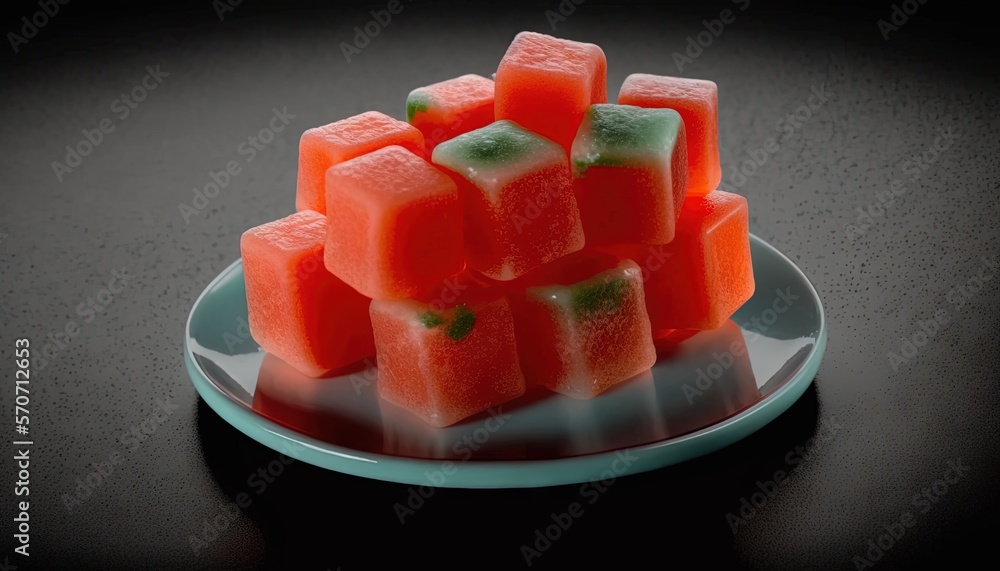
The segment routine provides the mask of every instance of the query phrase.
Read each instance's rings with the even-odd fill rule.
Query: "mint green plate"
[[[220,274],[197,299],[189,317],[185,339],[185,362],[198,393],[221,417],[254,440],[302,461],[348,474],[408,484],[469,488],[537,487],[584,482],[652,470],[716,451],[753,433],[785,411],[802,395],[820,367],[827,335],[820,298],[808,279],[788,258],[755,236],[750,237],[757,292],[722,328],[658,343],[659,360],[650,370],[587,402],[540,390],[450,427],[435,430],[407,412],[378,399],[374,362],[359,363],[328,379],[309,379],[258,347],[247,331],[247,306],[241,262],[237,261]]]

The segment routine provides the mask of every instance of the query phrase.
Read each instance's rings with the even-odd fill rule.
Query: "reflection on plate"
[[[456,468],[436,485],[463,487],[504,487],[549,485],[591,480],[607,468],[622,450],[639,459],[628,467],[630,473],[653,469],[716,450],[750,434],[782,412],[805,390],[818,368],[825,343],[825,329],[819,297],[807,279],[784,256],[755,237],[751,239],[756,285],[756,295],[725,325],[713,331],[679,332],[657,342],[659,360],[652,368],[592,400],[577,400],[541,389],[532,390],[520,398],[447,428],[432,428],[413,415],[378,398],[376,363],[370,360],[351,366],[326,379],[307,378],[273,355],[263,353],[246,331],[246,303],[241,264],[235,263],[211,284],[192,309],[185,351],[191,376],[203,399],[226,420],[260,442],[311,463],[347,473],[414,484],[428,484],[426,473],[450,460]]]

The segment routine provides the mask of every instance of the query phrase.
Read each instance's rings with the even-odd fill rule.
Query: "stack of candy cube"
[[[710,81],[638,74],[626,78],[616,104],[607,103],[605,54],[598,46],[526,32],[517,35],[501,61],[494,80],[469,74],[413,90],[406,101],[406,123],[373,111],[308,130],[301,137],[295,214],[246,231],[241,241],[251,333],[261,347],[308,375],[321,377],[376,354],[379,396],[437,426],[446,426],[521,396],[528,387],[539,386],[575,398],[591,398],[650,368],[657,358],[653,340],[675,330],[718,329],[753,294],[746,199],[716,189],[721,179],[716,84]]]

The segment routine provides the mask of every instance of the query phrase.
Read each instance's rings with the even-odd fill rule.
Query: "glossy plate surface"
[[[408,413],[377,398],[375,362],[368,360],[325,380],[305,377],[280,360],[262,351],[249,335],[242,264],[238,261],[221,273],[198,298],[189,317],[185,340],[185,360],[197,392],[219,415],[248,436],[280,452],[315,465],[353,475],[410,484],[473,488],[531,487],[575,483],[651,470],[715,451],[749,435],[779,415],[801,396],[818,370],[827,341],[821,301],[811,283],[789,259],[755,236],[751,236],[756,293],[722,328],[658,342],[658,363],[650,370],[587,402],[540,390],[448,428],[434,429]]]

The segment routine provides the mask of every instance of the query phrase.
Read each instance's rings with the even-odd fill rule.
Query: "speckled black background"
[[[247,478],[278,457],[223,423],[197,396],[184,370],[181,345],[184,323],[193,300],[217,273],[238,257],[238,238],[243,229],[292,212],[298,137],[304,129],[373,108],[401,117],[409,89],[461,73],[491,74],[513,35],[523,29],[552,32],[544,10],[560,8],[557,0],[535,4],[409,3],[349,64],[338,47],[382,5],[281,9],[246,0],[220,20],[210,0],[170,14],[155,14],[138,3],[105,12],[83,2],[69,2],[16,53],[5,43],[0,74],[0,266],[1,379],[13,378],[13,340],[27,336],[37,345],[73,320],[81,331],[31,379],[31,559],[13,554],[14,461],[0,458],[2,559],[21,568],[230,568],[363,569],[417,561],[425,568],[521,568],[520,547],[579,495],[576,487],[505,491],[441,490],[401,527],[391,506],[406,499],[407,487],[342,476],[295,462],[259,496]],[[912,511],[917,520],[875,565],[885,569],[935,563],[962,568],[977,557],[991,561],[998,513],[998,351],[1000,279],[989,279],[966,297],[955,293],[998,255],[1000,190],[997,57],[987,14],[929,0],[885,41],[875,22],[892,14],[889,0],[855,10],[784,4],[719,0],[674,13],[658,6],[581,4],[554,33],[600,44],[608,55],[611,96],[629,72],[678,74],[671,55],[728,7],[737,16],[681,74],[714,79],[720,88],[720,138],[726,186],[750,199],[752,231],[796,260],[823,296],[829,322],[829,348],[815,383],[790,411],[752,437],[705,459],[620,480],[533,564],[532,568],[703,568],[852,569],[886,527]],[[107,116],[116,128],[60,183],[50,164]],[[232,159],[244,169],[205,210],[185,221],[178,207]],[[726,518],[778,470],[791,470],[788,482],[733,533]],[[267,125],[275,107],[296,117],[251,163],[237,151],[240,142]],[[123,120],[109,106],[157,64],[169,76]],[[87,322],[76,308],[103,288],[116,268],[133,276],[102,312]],[[950,319],[910,359],[894,368],[889,356],[940,311]],[[911,499],[943,476],[950,460],[970,469],[922,514]],[[103,461],[120,460],[86,500],[68,510],[65,497]],[[156,414],[158,399],[178,406],[142,443],[122,436]],[[815,87],[829,95],[797,128],[780,121],[808,101]],[[778,147],[746,182],[731,178],[738,163],[768,148]],[[40,8],[31,1],[6,7],[5,34]],[[0,424],[12,424],[13,381],[0,385],[4,410]],[[912,161],[935,145],[946,147],[916,177]],[[800,464],[789,466],[786,455],[827,433]],[[206,520],[225,528],[195,554],[190,537],[211,538]],[[906,185],[891,203],[881,203],[895,179]],[[227,508],[242,491],[253,497],[247,509]],[[875,215],[859,222],[859,207]]]

